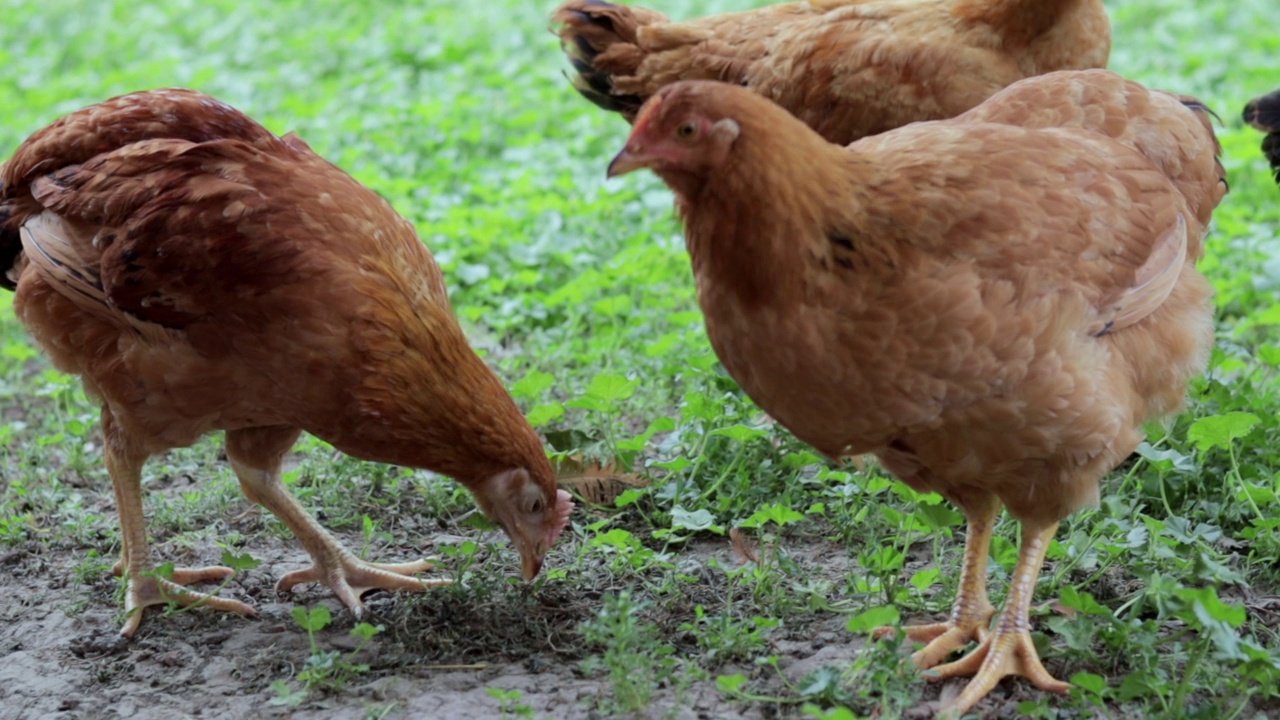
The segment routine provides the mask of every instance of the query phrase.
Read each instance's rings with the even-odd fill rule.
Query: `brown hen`
[[[1210,215],[1227,190],[1217,145],[1203,106],[1194,100],[1146,90],[1107,71],[1061,72],[1021,81],[953,120],[916,124],[841,147],[829,143],[776,105],[742,88],[714,82],[681,82],[663,89],[641,111],[629,141],[610,166],[610,175],[651,167],[675,192],[710,339],[724,366],[758,404],[802,440],[830,456],[874,452],[887,470],[920,492],[938,492],[961,508],[969,523],[959,592],[949,621],[907,628],[911,638],[929,643],[913,657],[927,669],[973,641],[978,647],[958,661],[933,668],[932,677],[975,676],[949,709],[958,715],[977,703],[1003,676],[1017,673],[1050,692],[1068,688],[1045,671],[1030,640],[1028,610],[1040,568],[1059,521],[1076,509],[1097,503],[1100,479],[1136,449],[1146,420],[1179,410],[1188,380],[1205,368],[1213,336],[1210,286],[1194,267]],[[1002,504],[1022,524],[1022,544],[1005,607],[993,631],[985,573],[992,530]]]
[[[577,71],[573,86],[589,100],[632,121],[641,104],[660,88],[678,80],[717,80],[745,86],[781,105],[831,142],[843,144],[916,121],[951,118],[977,105],[997,91],[1020,79],[1057,70],[1105,67],[1111,46],[1110,26],[1101,0],[804,0],[678,23],[655,11],[596,0],[569,0],[554,13],[563,48]]]
[[[359,616],[362,592],[372,589],[418,589],[441,582],[413,578],[430,563],[374,564],[357,559],[307,514],[281,483],[281,460],[304,429],[356,457],[431,470],[452,476],[472,490],[481,508],[504,528],[521,554],[524,577],[534,577],[573,506],[559,490],[540,442],[494,373],[472,352],[451,310],[442,274],[412,226],[380,198],[291,135],[280,139],[237,110],[196,92],[170,89],[124,95],[63,117],[22,144],[0,174],[0,252],[19,318],[58,368],[81,377],[87,392],[101,402],[105,461],[114,486],[122,528],[123,554],[116,570],[127,578],[125,636],[135,633],[145,606],[172,602],[252,615],[245,603],[187,591],[184,584],[229,576],[228,568],[177,569],[170,580],[155,577],[143,519],[140,474],[147,457],[225,430],[226,453],[247,497],[275,513],[301,541],[315,565],[280,578],[281,591],[303,582],[324,582]]]

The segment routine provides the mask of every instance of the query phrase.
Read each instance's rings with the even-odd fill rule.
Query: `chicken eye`
[[[691,122],[686,122],[679,126],[676,131],[677,136],[681,139],[691,139],[697,134],[697,126]]]
[[[537,497],[528,506],[527,512],[531,514],[541,513],[543,506],[543,501],[541,497]]]

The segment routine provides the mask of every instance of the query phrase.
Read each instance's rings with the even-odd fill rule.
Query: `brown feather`
[[[809,0],[675,23],[655,11],[595,0],[569,0],[553,13],[564,51],[577,71],[573,86],[591,101],[632,121],[642,103],[664,86],[679,80],[716,80],[745,86],[781,105],[831,141],[841,144],[917,121],[952,117],[972,108],[1003,87],[1025,77],[1060,70],[1105,67],[1110,49],[1110,28],[1101,0]]]

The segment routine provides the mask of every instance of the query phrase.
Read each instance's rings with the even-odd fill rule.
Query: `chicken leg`
[[[1017,675],[1025,677],[1042,690],[1059,694],[1068,693],[1070,685],[1054,678],[1045,670],[1032,643],[1028,614],[1036,583],[1050,542],[1058,526],[1056,522],[1045,525],[1023,522],[1022,542],[1009,593],[1002,613],[993,633],[981,641],[978,647],[960,660],[933,668],[925,676],[932,680],[973,675],[972,679],[961,693],[944,711],[944,717],[958,718],[984,697],[1004,676]]]
[[[989,600],[986,587],[986,573],[989,547],[995,523],[1000,511],[1000,503],[994,496],[985,494],[978,498],[966,501],[960,505],[967,518],[965,547],[960,582],[950,619],[945,622],[903,627],[908,639],[928,644],[911,656],[918,668],[926,669],[938,664],[954,651],[964,648],[971,642],[983,642],[987,639],[989,622],[996,612]],[[898,631],[895,627],[881,627],[874,631],[874,637],[887,637]]]
[[[289,493],[281,479],[282,457],[298,438],[299,430],[292,428],[273,427],[228,431],[226,446],[228,458],[240,481],[242,490],[248,499],[267,508],[293,532],[315,562],[311,568],[288,573],[277,582],[276,591],[285,592],[302,583],[319,582],[329,586],[358,619],[366,612],[360,596],[371,590],[422,590],[428,587],[450,584],[449,580],[421,580],[411,576],[432,568],[433,564],[425,560],[395,564],[368,563],[356,557],[311,517]]]
[[[126,620],[120,634],[131,638],[139,628],[144,608],[149,606],[175,604],[182,607],[201,606],[251,617],[256,613],[252,607],[242,602],[189,591],[182,586],[197,582],[222,580],[235,573],[231,568],[216,566],[197,568],[176,568],[168,579],[154,575],[154,564],[147,540],[141,493],[141,471],[148,454],[137,450],[116,426],[108,411],[103,409],[104,457],[112,482],[122,529],[122,559],[113,569],[113,574],[126,578],[125,608]]]

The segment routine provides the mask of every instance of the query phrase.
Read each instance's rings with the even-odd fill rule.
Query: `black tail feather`
[[[618,66],[616,55],[599,64],[602,54],[619,45],[629,45],[635,42],[637,29],[648,21],[649,15],[640,18],[635,13],[653,13],[600,0],[569,0],[552,15],[553,23],[559,26],[554,31],[560,35],[562,48],[569,59],[575,75],[571,77],[573,86],[585,98],[602,109],[619,113],[629,118],[634,117],[646,98],[630,94],[619,94],[614,89],[613,74],[628,72]]]
[[[1220,124],[1223,122],[1221,117],[1207,105],[1198,100],[1184,97],[1182,100],[1182,104],[1190,109],[1206,113],[1212,117]]]
[[[1268,134],[1264,139],[1262,145],[1262,149],[1270,164],[1277,184],[1280,184],[1280,132]]]
[[[0,287],[9,290],[15,290],[17,277],[12,277],[12,272],[22,250],[19,228],[11,222],[13,212],[11,207],[0,199]],[[3,197],[2,190],[0,188],[0,197]]]

